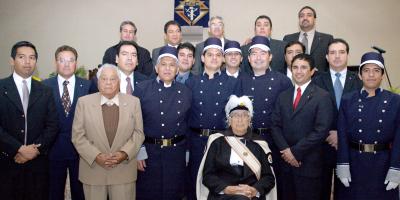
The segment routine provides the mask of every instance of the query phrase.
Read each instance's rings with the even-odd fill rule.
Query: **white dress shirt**
[[[23,78],[14,71],[13,74],[13,78],[15,83],[17,87],[18,92],[20,97],[21,103],[23,100],[23,91],[22,93],[23,82],[21,81],[26,80],[29,93],[31,92],[31,88],[32,76],[31,76],[26,79]]]
[[[311,83],[311,80],[310,80],[304,84],[301,86],[300,86],[296,84],[295,85],[293,100],[293,104],[294,103],[297,93],[297,88],[300,87],[301,91],[301,95],[303,95],[305,90],[306,90],[307,86]]]
[[[74,92],[75,84],[76,80],[75,75],[72,75],[68,80],[63,77],[59,75],[57,75],[58,86],[59,88],[60,97],[61,99],[64,91],[64,86],[63,84],[65,80],[69,81],[69,85],[68,83],[67,87],[69,94],[71,104],[72,104],[74,96]]]
[[[120,81],[120,91],[121,93],[126,94],[127,83],[126,78],[129,77],[126,74],[121,71],[119,71],[121,80]],[[134,72],[132,72],[129,76],[130,77],[130,81],[132,86],[132,91],[134,91]]]
[[[341,74],[340,79],[339,79],[341,83],[343,88],[344,88],[346,78],[347,72],[347,68],[343,69],[343,70],[339,72]],[[335,74],[337,73],[337,72],[331,69],[330,68],[330,72],[332,81],[332,85],[334,85],[336,78],[337,78]]]

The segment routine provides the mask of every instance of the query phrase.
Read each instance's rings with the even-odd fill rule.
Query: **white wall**
[[[138,28],[138,43],[150,50],[163,44],[163,26],[165,22],[173,18],[174,0],[119,0],[115,1],[81,0],[58,1],[50,0],[0,0],[0,66],[0,78],[8,76],[12,70],[8,63],[12,46],[16,41],[25,40],[31,41],[37,46],[39,54],[38,67],[38,75],[43,79],[54,70],[54,50],[65,43],[78,49],[79,59],[79,65],[84,65],[90,69],[96,67],[101,61],[105,49],[119,41],[119,23],[126,19],[134,21]],[[325,0],[315,1],[243,0],[211,0],[211,16],[218,15],[223,17],[226,25],[225,29],[227,38],[242,42],[253,35],[254,21],[257,16],[263,14],[269,15],[273,22],[273,38],[280,39],[286,34],[298,31],[297,21],[297,12],[303,5],[309,5],[315,8],[317,12],[317,30],[333,34],[334,36],[346,39],[350,45],[350,65],[356,65],[364,52],[371,50],[369,46],[376,45],[389,51],[384,55],[393,86],[400,86],[400,69],[397,65],[400,61],[400,46],[398,40],[400,13],[400,2],[396,0],[385,0],[381,1],[371,0],[341,0],[331,1]]]

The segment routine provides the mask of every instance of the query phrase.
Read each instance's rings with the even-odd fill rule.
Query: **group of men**
[[[242,46],[236,41],[224,38],[224,23],[221,17],[212,17],[209,22],[209,38],[195,46],[187,42],[182,43],[181,27],[176,21],[168,21],[163,28],[167,45],[152,50],[152,59],[149,51],[134,42],[137,30],[134,23],[125,20],[120,27],[120,42],[106,50],[102,64],[93,80],[85,80],[75,76],[78,54],[74,48],[66,45],[59,47],[55,53],[56,76],[40,83],[32,78],[38,56],[35,46],[29,42],[23,41],[12,46],[10,63],[15,69],[11,76],[0,81],[0,178],[3,182],[0,186],[0,193],[4,199],[63,199],[67,174],[69,174],[72,199],[118,200],[129,199],[196,199],[195,185],[199,167],[209,135],[222,131],[227,127],[224,109],[230,95],[247,95],[252,99],[254,108],[252,131],[266,140],[271,150],[278,197],[283,200],[302,199],[330,199],[332,192],[337,199],[398,199],[398,185],[400,181],[400,96],[379,88],[385,72],[383,57],[379,54],[370,52],[363,55],[358,74],[347,70],[349,50],[347,41],[315,31],[316,13],[312,7],[304,6],[298,13],[300,32],[286,35],[282,41],[271,38],[272,22],[267,15],[256,17],[254,29],[255,35]]]

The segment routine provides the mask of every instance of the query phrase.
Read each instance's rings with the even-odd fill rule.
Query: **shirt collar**
[[[156,82],[157,80],[157,83],[161,84],[159,83],[163,83],[163,85],[166,89],[167,88],[171,87],[173,83],[175,80],[174,80],[169,84],[167,84],[161,80],[160,79],[157,75]]]
[[[220,69],[213,74],[215,75],[221,75],[221,70]],[[205,70],[202,74],[203,76],[205,75],[209,76],[208,75]]]
[[[310,38],[310,36],[314,36],[314,35],[316,31],[316,30],[314,27],[313,29],[307,32],[302,31],[301,29],[300,34],[302,37],[304,33],[307,33],[307,37]]]
[[[121,78],[121,80],[126,80],[127,77],[130,77],[132,80],[134,73],[134,71],[129,74],[128,76],[120,70],[119,71]]]
[[[22,85],[22,81],[25,80],[26,80],[28,87],[28,89],[31,84],[32,78],[32,76],[29,77],[25,79],[19,75],[14,71],[13,74],[13,78],[16,83],[21,83]]]
[[[118,106],[119,106],[119,93],[118,93],[111,99],[109,99],[102,95],[101,96],[101,104],[99,105],[103,105],[108,103],[108,102],[112,105],[114,104]]]
[[[301,86],[297,85],[296,83],[295,86],[295,90],[297,93],[297,89],[299,86],[301,90],[301,94],[304,94],[304,92],[307,87],[311,82],[311,80],[310,80]]]
[[[340,78],[341,76],[341,78],[346,77],[347,72],[347,68],[344,68],[343,70],[339,72],[341,74]],[[330,68],[329,70],[332,78],[336,78],[336,73],[338,73]]]
[[[227,69],[225,70],[227,75],[230,76],[237,78],[239,74],[239,70],[238,69],[235,73],[231,74]]]
[[[75,84],[75,75],[72,75],[69,79],[65,79],[65,78],[59,75],[57,75],[57,78],[59,86],[62,86],[65,80],[66,82],[66,80],[69,81],[69,84],[73,85],[74,82]]]

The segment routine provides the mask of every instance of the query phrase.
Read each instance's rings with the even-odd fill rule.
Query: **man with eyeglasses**
[[[211,17],[208,23],[209,27],[208,30],[209,37],[212,37],[217,38],[221,40],[222,48],[223,49],[226,42],[230,41],[224,37],[224,25],[223,18],[219,16],[213,16],[215,17]],[[196,45],[195,63],[193,67],[192,68],[192,73],[196,75],[202,74],[204,70],[204,66],[201,57],[202,57],[202,53],[205,46],[205,42],[200,43]]]
[[[87,95],[89,93],[90,81],[75,76],[78,55],[76,50],[72,47],[65,45],[58,47],[55,53],[56,76],[43,81],[44,84],[52,88],[54,99],[56,104],[59,126],[58,136],[49,153],[49,169],[50,185],[49,189],[50,195],[50,200],[64,199],[65,187],[67,173],[69,174],[69,178],[72,200],[83,200],[84,198],[83,190],[81,182],[78,180],[79,162],[79,156],[71,141],[72,124],[75,112],[76,103],[79,97]]]

